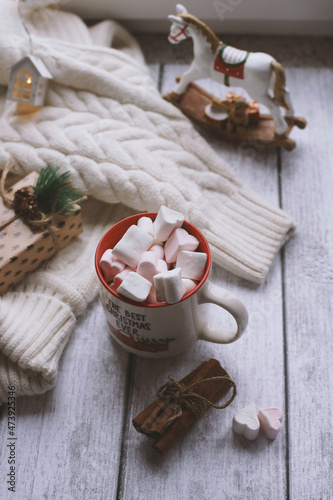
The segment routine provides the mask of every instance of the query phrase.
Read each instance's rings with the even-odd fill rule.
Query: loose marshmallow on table
[[[135,225],[131,225],[128,229],[124,235],[115,246],[112,251],[112,254],[118,258],[126,264],[131,267],[136,267],[141,256],[151,245],[154,239],[154,238],[142,229]]]
[[[207,260],[207,254],[203,252],[193,252],[185,250],[181,250],[178,255],[176,263],[176,267],[181,267],[181,274],[183,278],[187,278],[200,281],[204,273]]]
[[[136,302],[142,302],[146,300],[149,294],[152,287],[152,283],[137,273],[132,271],[128,273],[128,274],[120,285],[117,289],[117,291],[119,294]]]
[[[108,282],[114,279],[117,274],[124,270],[125,264],[114,256],[112,250],[107,249],[104,253],[99,263],[100,268],[103,274],[104,279]]]
[[[154,237],[154,235],[153,222],[151,218],[144,216],[138,220],[137,225],[140,229],[144,230],[144,231],[153,237]]]
[[[154,231],[156,239],[162,241],[166,241],[174,229],[181,227],[184,221],[184,216],[179,212],[173,210],[163,205],[162,205],[159,210],[154,223]]]
[[[278,433],[281,426],[281,423],[283,419],[283,414],[280,408],[274,407],[272,408],[268,408],[259,410],[258,415],[258,420],[259,418],[261,428],[264,432],[268,438],[274,440],[277,436]]]
[[[256,408],[254,404],[251,404],[240,410],[234,415],[233,420],[232,427],[234,432],[238,434],[243,435],[249,440],[254,440],[258,435],[260,428],[260,423],[257,414]]]
[[[164,247],[165,257],[166,262],[169,263],[176,262],[178,254],[181,250],[186,250],[194,252],[199,245],[198,239],[194,236],[189,234],[185,229],[181,228],[176,228],[173,232],[169,238],[166,242]]]
[[[181,276],[181,268],[177,268],[161,273],[155,275],[153,279],[156,292],[157,301],[161,302],[166,301],[169,305],[180,301],[184,293],[182,281]]]

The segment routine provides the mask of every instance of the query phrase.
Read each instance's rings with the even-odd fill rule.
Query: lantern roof
[[[51,74],[41,59],[32,55],[30,55],[24,57],[11,66],[11,70],[22,65],[28,60],[32,63],[35,68],[42,77],[47,79],[51,79],[53,78]]]

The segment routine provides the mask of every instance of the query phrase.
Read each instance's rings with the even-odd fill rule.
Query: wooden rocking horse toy
[[[305,118],[294,117],[294,111],[286,84],[283,66],[270,55],[259,52],[249,52],[229,46],[221,42],[209,27],[187,11],[185,7],[177,4],[177,16],[171,15],[167,16],[172,22],[168,40],[175,45],[187,38],[192,38],[193,44],[194,57],[190,67],[182,76],[178,77],[178,82],[171,94],[165,94],[164,98],[178,107],[190,118],[214,134],[234,142],[251,141],[255,139],[260,143],[271,146],[282,146],[291,151],[296,145],[288,136],[293,126],[304,128],[306,124]],[[253,99],[267,108],[272,115],[262,115],[256,124],[251,124],[251,120],[242,120],[247,126],[231,131],[229,111],[231,106],[226,106],[226,102],[218,100],[192,82],[203,78],[210,78],[227,86],[235,86],[244,88]],[[286,110],[284,115],[281,108]],[[220,108],[218,113],[215,108]]]

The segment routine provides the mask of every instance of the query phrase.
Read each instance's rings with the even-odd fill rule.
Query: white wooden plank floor
[[[297,223],[297,233],[274,261],[265,283],[258,287],[214,266],[213,281],[236,293],[247,305],[250,315],[248,330],[237,343],[225,346],[199,342],[192,350],[178,358],[156,362],[128,354],[110,339],[100,303],[97,299],[79,320],[61,360],[58,382],[54,390],[38,397],[22,398],[17,401],[17,493],[7,492],[7,408],[3,405],[0,423],[0,435],[2,440],[0,470],[0,498],[26,500],[169,500],[173,499],[192,500],[329,500],[333,498],[332,470],[333,384],[331,327],[333,267],[332,251],[333,149],[331,136],[333,67],[325,61],[313,64],[307,58],[305,66],[288,56],[288,46],[283,54],[287,77],[297,114],[306,117],[309,123],[305,130],[294,129],[292,136],[298,143],[293,153],[268,148],[258,151],[221,143],[203,134],[218,154],[229,162],[241,180],[274,204],[279,205],[294,217]],[[131,423],[132,418],[154,399],[155,390],[165,382],[169,373],[179,379],[209,357],[216,357],[238,384],[238,394],[232,405],[225,410],[212,410],[163,458],[151,449],[151,441],[136,432]],[[256,441],[250,442],[233,434],[231,427],[233,413],[251,402],[259,407],[280,406],[285,416],[282,428],[276,440],[271,442],[261,433]],[[176,74],[183,71],[184,65],[151,63],[151,73],[161,91],[171,90]],[[214,305],[208,311],[216,322],[221,318]],[[162,44],[154,47],[155,56],[164,52]],[[303,52],[311,49],[311,42],[303,42]],[[201,83],[208,89],[216,89],[207,81]],[[284,42],[275,39],[280,50]],[[253,43],[261,43],[257,36]]]

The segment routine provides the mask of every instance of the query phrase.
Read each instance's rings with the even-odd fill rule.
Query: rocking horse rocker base
[[[180,95],[173,92],[164,94],[163,98],[176,106],[189,118],[210,133],[228,142],[253,146],[283,147],[288,151],[292,151],[296,145],[295,141],[288,137],[294,125],[301,129],[305,129],[306,121],[304,118],[293,116],[284,116],[288,126],[286,132],[282,135],[276,134],[274,122],[271,115],[259,114],[259,120],[255,123],[250,123],[246,126],[232,132],[228,126],[227,107],[222,105],[224,101],[220,101],[197,85],[191,82],[184,93]],[[208,117],[207,110],[213,105],[217,105],[222,111],[223,107],[225,111],[223,118],[223,112],[221,113],[222,119],[213,119],[211,113]]]

